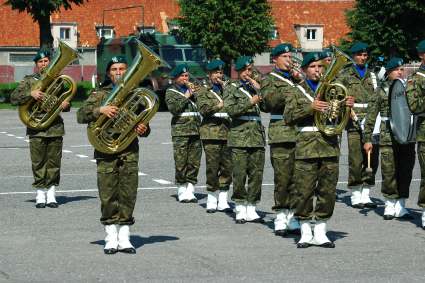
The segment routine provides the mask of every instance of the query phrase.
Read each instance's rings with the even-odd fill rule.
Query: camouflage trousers
[[[425,143],[423,142],[418,142],[418,150],[417,148],[418,153],[418,157],[420,165],[421,175],[421,179],[419,195],[418,200],[418,206],[425,208]]]
[[[265,148],[253,148],[231,148],[232,153],[233,173],[233,189],[232,200],[238,203],[247,202],[251,204],[255,204],[260,201],[264,166],[265,160]],[[246,190],[245,185],[248,180],[248,186]]]
[[[173,136],[172,139],[174,152],[175,170],[175,184],[182,184],[189,183],[196,184],[201,161],[202,151],[201,141],[198,135],[194,136]]]
[[[97,159],[97,181],[99,193],[99,197],[101,202],[101,216],[100,220],[102,224],[107,225],[113,224],[126,225],[131,225],[135,222],[133,214],[137,196],[138,180],[138,160],[139,156],[138,152],[127,152],[126,154],[114,155],[109,158],[101,158]]]
[[[48,188],[53,185],[58,186],[60,181],[60,172],[63,141],[63,137],[30,137],[30,153],[32,164],[32,170],[34,178],[33,187],[38,188]]]
[[[412,173],[415,162],[415,145],[414,143],[402,145],[394,142],[392,145],[380,145],[381,159],[382,184],[381,191],[386,198],[394,199],[403,198],[409,198],[409,189],[412,178]]]
[[[365,185],[371,186],[375,185],[375,176],[378,166],[378,160],[376,155],[374,156],[371,155],[371,165],[373,172],[369,173],[366,172],[367,164],[367,155],[363,148],[364,144],[361,138],[361,133],[357,131],[347,131],[348,147],[348,160],[349,166],[348,187],[358,186]]]
[[[274,197],[275,205],[271,208],[275,210],[288,209],[293,208],[295,204],[294,201],[294,196],[293,192],[294,188],[293,183],[293,174],[295,159],[295,143],[280,143],[276,144],[270,144],[270,153],[271,163],[274,170]]]
[[[206,177],[207,191],[214,192],[218,190],[228,191],[230,185],[232,181],[232,162],[231,151],[229,147],[227,147],[227,140],[202,140],[202,142],[205,154],[206,164]]]
[[[336,186],[337,186],[339,170],[338,157],[328,157],[324,158],[304,159],[295,160],[294,175],[295,194],[297,195],[297,201],[295,215],[301,220],[311,220],[314,218],[317,220],[327,220],[332,216],[334,209],[336,197]],[[315,207],[314,206],[314,198],[316,198]]]

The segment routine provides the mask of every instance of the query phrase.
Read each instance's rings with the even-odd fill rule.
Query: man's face
[[[319,81],[321,74],[322,69],[323,71],[323,64],[321,60],[313,62],[311,62],[308,66],[303,68],[307,79],[314,81]]]
[[[239,78],[242,80],[246,80],[244,81],[248,80],[248,77],[252,77],[253,67],[251,63],[250,65],[249,65],[239,72]]]
[[[425,52],[422,52],[418,54],[420,59],[421,59],[421,63],[424,64],[425,64]]]
[[[47,57],[46,57],[39,59],[36,63],[36,67],[38,70],[40,72],[48,66],[50,62],[50,59]]]
[[[358,52],[360,53],[356,53],[353,55],[353,59],[356,64],[356,65],[360,66],[364,66],[366,63],[368,59],[368,53],[366,52]]]
[[[189,80],[189,73],[187,72],[183,72],[185,73],[181,73],[176,79],[175,77],[175,83],[178,85],[185,85]]]
[[[401,79],[403,77],[404,71],[404,67],[400,66],[402,67],[398,67],[390,71],[388,75],[389,80],[393,81],[393,80],[397,79]]]
[[[283,53],[273,58],[273,60],[277,68],[278,68],[285,71],[289,71],[291,67],[292,63],[292,54],[289,52],[285,53]]]
[[[120,78],[124,75],[127,70],[127,64],[123,63],[116,63],[112,64],[109,70],[108,75],[111,80],[114,84],[116,84]]]
[[[223,79],[223,75],[224,75],[222,70],[215,70],[209,73],[209,77],[212,83],[217,84],[219,83],[220,82],[218,81]]]

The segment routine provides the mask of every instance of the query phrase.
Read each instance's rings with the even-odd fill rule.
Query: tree
[[[52,13],[57,12],[62,8],[66,10],[71,9],[71,4],[75,4],[78,5],[83,4],[84,0],[8,0],[4,3],[7,5],[10,5],[13,10],[18,10],[20,13],[25,11],[32,16],[33,20],[39,24],[40,35],[39,39],[41,48],[49,49],[53,49],[53,37],[51,33],[51,29],[50,16]]]
[[[371,55],[375,58],[381,54],[388,58],[392,56],[398,56],[407,59],[413,59],[417,57],[416,46],[419,41],[425,38],[425,1],[411,0],[406,0],[402,1],[396,0],[357,0],[354,9],[348,11],[346,15],[348,24],[352,31],[348,34],[348,38],[342,41],[342,45],[347,46],[352,41],[363,41],[369,44],[371,51]]]
[[[210,58],[219,56],[229,67],[232,60],[241,55],[254,55],[267,50],[274,21],[271,15],[271,9],[267,0],[179,0],[180,8],[180,14],[179,23],[181,28],[180,31],[184,39],[193,44],[202,44]]]

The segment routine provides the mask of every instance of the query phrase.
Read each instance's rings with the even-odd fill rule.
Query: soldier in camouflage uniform
[[[388,94],[390,85],[392,81],[403,77],[403,61],[399,58],[392,58],[386,65],[388,80],[381,84],[376,95],[370,97],[365,126],[365,143],[364,148],[366,152],[376,149],[372,144],[372,134],[376,118],[379,112],[381,116],[380,140],[381,164],[381,169],[383,181],[381,191],[385,198],[384,220],[389,220],[395,217],[400,218],[411,218],[408,211],[404,208],[405,200],[409,195],[409,188],[412,177],[412,172],[415,161],[415,154],[414,143],[404,144],[397,143],[392,136],[389,118],[390,114]]]
[[[62,118],[59,115],[50,126],[43,130],[38,130],[27,128],[27,134],[29,137],[30,151],[34,181],[32,185],[36,190],[36,208],[43,208],[46,206],[57,209],[58,205],[55,196],[55,188],[59,185],[60,177],[60,172],[64,131],[64,126]],[[10,98],[13,105],[23,105],[31,100],[42,101],[44,93],[39,90],[32,90],[32,86],[41,78],[41,72],[50,64],[50,52],[40,50],[36,55],[34,59],[37,72],[24,78],[12,94]],[[66,100],[61,105],[63,111],[69,111],[70,105]]]
[[[296,137],[294,174],[294,180],[297,197],[297,204],[295,216],[299,218],[301,225],[301,238],[297,244],[297,248],[305,248],[314,245],[330,248],[336,246],[326,237],[326,222],[333,215],[338,177],[338,169],[339,145],[337,136],[327,136],[320,132],[314,125],[314,111],[325,112],[329,106],[328,102],[322,101],[316,98],[316,91],[323,66],[318,53],[309,53],[304,56],[302,67],[307,79],[292,89],[293,93],[287,96],[284,113],[284,117],[288,124],[296,126],[298,133]],[[346,102],[348,106],[352,106],[354,102],[353,97],[348,97]],[[313,238],[311,223],[315,219],[314,233]],[[316,202],[314,208],[314,197],[316,197]]]
[[[130,230],[129,226],[133,225],[135,221],[133,215],[137,195],[138,181],[138,172],[139,150],[138,139],[136,138],[126,149],[121,152],[114,154],[109,154],[103,153],[95,149],[94,154],[97,165],[97,180],[99,193],[99,197],[101,202],[101,216],[100,221],[104,225],[106,233],[104,251],[105,254],[113,254],[119,251],[133,254],[137,252],[130,241]],[[108,100],[113,92],[114,87],[119,78],[123,76],[127,70],[127,64],[126,59],[122,56],[112,57],[106,68],[107,80],[110,83],[105,83],[100,89],[94,90],[78,111],[77,116],[78,123],[90,124],[95,122],[102,114],[111,119],[117,116],[119,112],[119,108],[108,104],[103,106],[104,101]],[[150,132],[149,126],[141,123],[134,128],[139,136],[147,136]]]
[[[294,201],[291,193],[293,189],[293,172],[295,152],[296,131],[295,127],[288,125],[283,116],[288,94],[289,96],[292,92],[295,80],[291,74],[292,56],[293,46],[287,42],[276,46],[271,53],[275,65],[273,70],[261,81],[261,91],[263,99],[263,111],[271,113],[268,134],[268,140],[270,147],[270,157],[274,172],[274,198],[275,204],[273,208],[277,213],[274,223],[274,230],[276,235],[282,236],[286,236],[288,230],[294,230],[299,229],[299,222],[293,217],[294,211]]]
[[[221,60],[215,59],[207,64],[207,70],[209,75],[209,79],[206,86],[197,95],[196,103],[200,113],[203,117],[202,123],[199,131],[205,153],[206,165],[206,180],[208,195],[206,207],[206,212],[211,213],[218,211],[227,211],[231,210],[227,200],[229,188],[232,181],[232,166],[231,153],[230,149],[227,145],[227,136],[230,123],[230,119],[227,113],[222,112],[224,104],[223,97],[223,70],[225,63]]]
[[[376,77],[374,73],[370,72],[367,67],[368,53],[368,45],[361,42],[357,42],[350,49],[354,63],[348,65],[342,70],[338,76],[337,81],[347,87],[349,95],[355,97],[355,103],[353,109],[355,116],[352,115],[346,127],[348,143],[349,174],[348,179],[348,188],[352,191],[351,200],[351,205],[355,208],[376,208],[376,204],[372,202],[369,196],[370,190],[375,185],[375,175],[366,171],[367,165],[367,156],[363,149],[364,140],[362,140],[363,136],[364,119],[366,115],[368,106],[367,102],[370,96],[373,96],[376,85]]]
[[[236,223],[242,224],[247,221],[252,222],[265,222],[256,212],[256,204],[260,201],[261,195],[261,190],[265,157],[265,135],[264,128],[261,122],[259,103],[261,102],[261,98],[257,91],[260,89],[260,84],[251,78],[252,74],[253,64],[252,58],[248,56],[242,56],[237,59],[235,69],[238,73],[238,80],[233,81],[224,89],[224,111],[228,113],[232,120],[228,136],[228,145],[231,149],[232,153],[233,171],[233,192],[232,199],[236,204]],[[244,186],[248,178],[248,185],[247,190]]]
[[[422,40],[417,47],[418,54],[421,61],[421,65],[418,71],[414,73],[408,81],[407,90],[407,95],[410,108],[414,113],[419,113],[421,114],[425,112],[425,40]],[[422,227],[425,231],[425,118],[421,115],[418,119],[418,125],[416,139],[418,143],[418,149],[417,147],[419,161],[421,170],[421,178],[420,191],[418,199],[418,205],[423,208],[422,217]]]
[[[202,153],[201,141],[199,134],[199,127],[201,123],[201,117],[199,113],[195,102],[196,98],[196,94],[193,89],[188,87],[189,77],[188,67],[184,64],[179,64],[170,73],[174,83],[167,89],[165,99],[168,108],[173,116],[171,122],[171,133],[173,144],[175,167],[175,182],[178,187],[177,194],[178,201],[183,203],[194,202],[198,202],[194,194],[195,188],[194,186],[197,182],[197,178],[199,170]]]

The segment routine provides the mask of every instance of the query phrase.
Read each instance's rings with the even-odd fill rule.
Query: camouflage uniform
[[[26,134],[29,136],[30,144],[30,152],[32,164],[32,168],[34,179],[32,186],[39,189],[46,188],[53,186],[58,186],[60,181],[60,172],[61,162],[64,131],[64,126],[62,118],[59,115],[54,122],[46,129],[42,130],[36,130],[27,128]],[[25,77],[11,95],[10,99],[13,105],[21,105],[34,98],[31,97],[31,86],[40,78],[40,74],[33,74]]]
[[[215,91],[212,89],[212,85],[208,85],[205,89],[198,94],[196,103],[200,113],[203,117],[202,123],[199,130],[205,153],[206,163],[206,177],[207,191],[214,192],[219,190],[228,191],[232,180],[231,174],[232,170],[231,150],[227,145],[227,136],[230,125],[230,120],[227,114],[221,111],[222,109],[218,108],[217,105],[220,101],[223,101],[222,91]]]
[[[297,204],[295,214],[300,220],[327,220],[332,216],[335,204],[336,190],[338,178],[338,167],[339,147],[337,135],[330,137],[323,134],[314,127],[314,111],[311,105],[315,96],[315,94],[305,82],[301,82],[299,86],[293,88],[293,93],[287,96],[287,102],[285,108],[284,115],[288,124],[296,126],[298,131],[296,138],[294,174],[295,193],[297,196]],[[316,196],[316,204],[313,209],[313,197]]]
[[[283,114],[287,100],[286,96],[291,93],[294,84],[291,78],[286,78],[285,75],[277,70],[274,70],[265,76],[261,83],[261,91],[263,98],[263,107],[265,112],[270,112],[271,116],[268,133],[268,141],[270,145],[270,155],[271,161],[274,171],[274,199],[275,203],[273,210],[289,209],[293,207],[293,203],[291,203],[290,195],[293,188],[293,172],[295,157],[295,152],[296,130],[294,126],[289,126],[283,118]]]
[[[245,85],[238,81],[233,81],[224,89],[224,111],[228,113],[232,120],[228,136],[228,145],[232,151],[233,173],[233,191],[232,200],[238,203],[248,202],[250,204],[255,204],[261,200],[261,190],[265,157],[265,135],[264,128],[261,123],[260,110],[258,106],[251,104],[250,97],[255,95],[255,90]],[[245,184],[248,176],[248,188],[246,191]]]
[[[173,116],[171,122],[171,133],[174,151],[175,171],[175,181],[177,185],[182,185],[186,183],[196,184],[199,170],[202,153],[202,148],[199,133],[199,127],[202,122],[195,103],[191,98],[186,98],[178,85],[172,85],[167,89],[165,99],[168,108]]]
[[[353,109],[357,116],[358,121],[354,121],[350,118],[346,128],[347,132],[348,146],[349,154],[348,152],[349,166],[348,187],[352,189],[353,187],[363,186],[370,187],[375,185],[375,175],[377,164],[372,164],[375,170],[372,174],[366,172],[367,164],[367,156],[363,148],[364,142],[362,135],[362,126],[368,110],[368,98],[374,95],[374,83],[376,86],[376,76],[367,69],[363,78],[361,78],[354,65],[350,64],[343,69],[337,77],[337,81],[347,87],[349,95],[355,97],[355,103]]]
[[[101,201],[101,223],[105,225],[117,224],[122,225],[130,225],[134,224],[134,220],[133,213],[137,197],[138,179],[138,172],[139,150],[138,140],[137,138],[123,151],[116,154],[106,154],[95,150],[94,154],[97,164],[97,181],[99,193],[99,197]],[[112,90],[112,85],[110,84],[92,92],[91,94],[78,111],[77,116],[78,123],[88,123],[89,125],[97,120],[101,114],[99,111],[103,101],[107,99]],[[143,136],[149,135],[149,129]]]
[[[407,93],[408,100],[410,108],[414,113],[425,113],[425,66],[421,66],[421,68],[408,80]],[[421,170],[421,178],[420,191],[418,199],[418,205],[423,208],[425,208],[425,118],[422,114],[418,119],[418,125],[416,139],[418,143],[418,149],[417,147],[419,161]]]
[[[414,166],[415,158],[414,143],[403,145],[396,142],[392,137],[389,119],[389,113],[388,94],[390,83],[387,81],[382,83],[378,90],[376,95],[370,96],[368,104],[368,111],[365,124],[365,130],[364,139],[366,143],[372,143],[372,133],[378,113],[381,115],[380,142],[381,162],[381,169],[383,181],[381,190],[383,195],[389,199],[393,199],[408,198],[409,194],[409,188],[412,177],[412,171]]]

